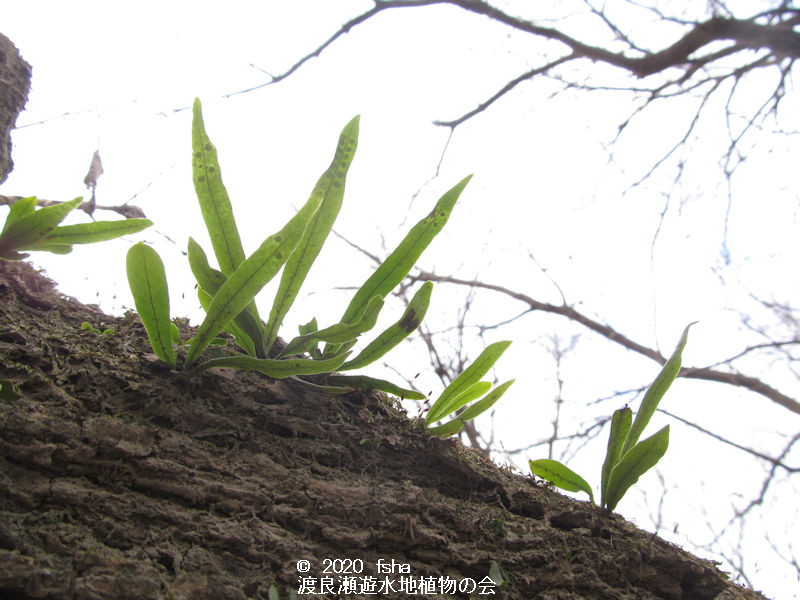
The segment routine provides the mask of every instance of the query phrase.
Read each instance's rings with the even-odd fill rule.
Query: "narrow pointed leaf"
[[[331,349],[321,354],[324,357],[329,357],[347,350],[351,350],[359,340],[355,339],[338,346],[330,346]],[[335,347],[336,351],[332,351]]]
[[[441,395],[433,405],[426,416],[426,423],[431,424],[450,414],[455,410],[451,407],[456,404],[459,397],[481,379],[492,367],[510,345],[511,341],[500,341],[487,346],[477,359],[447,386]]]
[[[624,443],[630,429],[632,421],[632,410],[627,407],[614,411],[611,421],[609,438],[606,455],[601,472],[601,505],[605,505],[607,497],[608,480],[613,469],[619,461]]]
[[[455,412],[467,404],[481,397],[489,391],[492,387],[492,383],[487,381],[479,381],[474,384],[457,397],[454,397],[448,404],[449,412],[439,418],[443,418]]]
[[[320,206],[306,228],[302,238],[287,262],[284,268],[265,332],[266,347],[270,348],[277,336],[279,328],[295,299],[313,263],[319,254],[329,234],[338,215],[342,204],[347,173],[356,151],[359,129],[359,118],[357,115],[346,125],[341,133],[335,155],[330,166],[321,176],[312,192],[312,196],[321,196]]]
[[[0,236],[0,255],[23,248],[30,248],[36,245],[55,229],[62,220],[75,208],[82,202],[80,197],[70,201],[41,208],[32,212],[26,209],[25,203],[18,214],[26,213],[14,219],[12,223],[6,227]]]
[[[413,297],[400,319],[381,333],[360,352],[358,356],[344,364],[341,370],[349,370],[361,368],[376,361],[389,352],[419,327],[429,307],[433,283],[429,281],[423,284]]]
[[[656,464],[664,455],[669,445],[669,424],[654,435],[636,444],[632,449],[625,453],[611,472],[608,483],[607,496],[605,504],[609,510],[613,510],[629,488],[638,481],[639,477]]]
[[[334,375],[327,378],[327,381],[331,384],[337,386],[366,391],[379,390],[396,396],[402,399],[413,400],[424,400],[426,396],[417,391],[403,388],[384,380],[363,376]]]
[[[227,278],[222,272],[210,266],[205,252],[199,244],[191,237],[189,237],[187,251],[187,255],[190,267],[199,287],[207,292],[213,297],[219,289],[225,282]]]
[[[212,368],[233,368],[260,372],[277,379],[301,375],[308,375],[326,373],[336,370],[346,359],[348,353],[343,353],[326,360],[319,360],[295,358],[285,359],[259,359],[245,355],[215,358],[204,362],[197,369],[202,370]]]
[[[341,321],[346,322],[356,319],[362,314],[369,299],[376,295],[386,296],[405,278],[424,251],[447,222],[457,200],[471,178],[469,175],[442,196],[430,214],[415,225],[397,247],[365,282],[356,293],[342,316]]]
[[[684,330],[677,347],[645,394],[624,444],[622,452],[623,454],[635,446],[655,411],[659,403],[679,373],[681,366],[681,354],[687,343],[689,330],[694,323],[690,323]]]
[[[319,392],[337,395],[341,395],[353,392],[353,388],[342,387],[330,385],[324,385],[312,383],[299,377],[291,377],[292,380],[302,384],[307,387]]]
[[[200,99],[196,98],[193,105],[192,140],[192,164],[194,185],[202,213],[220,269],[227,276],[234,272],[245,256],[228,194],[222,180],[216,149],[207,135],[204,124]]]
[[[43,251],[50,252],[54,254],[65,255],[71,253],[73,249],[72,245],[44,244],[38,244],[34,246],[25,249],[31,251]]]
[[[314,333],[318,330],[318,326],[316,318],[311,318],[313,319],[304,325],[299,325],[298,328],[300,336]]]
[[[558,461],[550,459],[529,460],[529,465],[532,473],[537,476],[545,480],[562,489],[573,492],[586,492],[589,496],[591,501],[594,502],[591,486],[579,475]]]
[[[171,340],[173,344],[182,345],[183,343],[179,329],[175,323],[171,321],[170,324],[170,330]],[[105,330],[103,333],[105,334]]]
[[[134,218],[114,221],[99,221],[58,227],[45,237],[42,244],[50,244],[63,245],[92,243],[109,240],[125,235],[136,233],[152,225],[151,220]]]
[[[1,237],[13,224],[21,218],[31,214],[35,211],[37,200],[35,197],[26,197],[18,200],[9,207],[10,209],[5,222],[2,232],[0,232]]]
[[[455,419],[453,420],[441,425],[429,428],[428,430],[431,434],[443,437],[448,437],[459,433],[463,428],[465,423],[460,419]]]
[[[213,337],[230,321],[250,304],[258,293],[278,272],[297,243],[308,221],[317,209],[319,199],[311,198],[284,227],[281,231],[267,238],[256,251],[239,266],[228,278],[214,296],[212,303],[189,348],[186,358],[187,367],[195,362]]]
[[[312,318],[307,324],[298,326],[300,336],[302,336],[314,333],[318,330],[318,326],[316,318]],[[321,358],[322,354],[317,344],[312,344],[309,350],[313,358]],[[346,348],[347,351],[351,348]]]
[[[169,312],[169,297],[166,277],[163,264],[157,252],[140,241],[128,250],[126,262],[127,275],[137,311],[145,328],[153,350],[156,355],[175,369],[176,359],[171,340],[171,332]]]
[[[237,324],[236,318],[228,323],[222,328],[227,332],[233,336],[236,344],[246,352],[249,356],[256,356],[256,350],[251,337],[245,333],[243,329]],[[200,286],[197,290],[200,303],[203,310],[207,311],[213,301],[213,297]]]
[[[457,416],[452,420],[442,425],[434,427],[429,427],[429,431],[434,434],[445,437],[459,433],[466,423],[478,416],[490,408],[502,397],[505,392],[514,382],[514,380],[510,380],[498,386],[484,397]],[[488,389],[483,384],[488,384],[491,388],[491,384],[487,382],[478,382],[470,391],[463,395],[460,399],[465,404],[481,394],[474,395],[475,391],[481,389]]]
[[[504,394],[507,390],[515,381],[512,379],[497,386],[484,397],[470,406],[457,417],[465,422],[475,418],[492,407]]]
[[[262,358],[266,358],[267,354],[263,342],[263,329],[258,317],[258,313],[254,302],[251,302],[248,306],[226,325],[226,330],[233,334],[239,346],[243,348],[248,354]],[[203,248],[190,236],[188,246],[188,257],[191,269],[200,289],[209,295],[208,301],[203,303],[201,297],[201,303],[205,311],[211,306],[211,301],[227,279],[224,274],[210,266]]]
[[[370,303],[361,319],[352,324],[344,323],[339,323],[326,328],[293,338],[287,345],[281,354],[286,355],[300,354],[308,351],[319,342],[326,342],[334,344],[344,344],[353,340],[363,333],[373,328],[384,303],[383,299],[375,296]]]

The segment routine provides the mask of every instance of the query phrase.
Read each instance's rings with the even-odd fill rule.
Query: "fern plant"
[[[190,237],[187,251],[190,268],[197,282],[199,300],[206,313],[193,338],[184,342],[170,320],[169,293],[163,264],[157,252],[142,242],[132,246],[127,257],[127,273],[134,300],[155,354],[174,369],[201,370],[212,368],[232,368],[258,371],[276,379],[290,377],[328,392],[341,393],[354,389],[381,390],[406,399],[426,399],[421,393],[363,375],[333,374],[363,368],[383,357],[418,328],[427,311],[433,288],[432,282],[422,283],[398,320],[376,336],[356,354],[353,349],[360,337],[374,328],[387,296],[406,277],[420,256],[446,224],[454,206],[472,176],[465,177],[438,200],[429,215],[420,220],[356,292],[337,323],[319,329],[314,318],[276,354],[270,355],[280,327],[334,224],[342,204],[346,177],[357,147],[359,116],[352,119],[342,130],[331,166],[323,172],[305,204],[281,229],[266,238],[254,252],[246,257],[234,218],[231,202],[222,179],[216,150],[206,131],[199,99],[193,105],[192,156],[194,186],[218,267],[213,267],[199,243]],[[442,394],[449,400],[445,411],[438,413],[444,404],[434,404],[440,419],[477,397],[473,392],[486,390],[482,383],[477,389],[473,377],[480,369],[475,368],[468,375],[469,386]],[[253,299],[282,270],[282,275],[267,321],[263,321]],[[205,349],[224,331],[232,335],[242,353],[204,358]],[[511,383],[481,405],[488,409]],[[307,375],[327,375],[323,383],[307,381]],[[476,377],[480,378],[491,366],[484,358],[477,361],[485,367]],[[186,349],[181,363],[175,345]],[[488,350],[496,361],[496,349]]]
[[[509,380],[493,388],[491,382],[481,380],[510,345],[511,341],[501,341],[487,346],[477,359],[448,385],[426,414],[425,421],[431,432],[441,436],[449,436],[459,433],[467,422],[486,412],[500,399],[515,380]],[[455,417],[440,426],[431,426],[435,423],[455,413]],[[457,412],[466,406],[462,412]]]
[[[644,395],[640,408],[634,421],[632,409],[625,407],[613,412],[606,455],[601,471],[601,506],[613,510],[630,487],[635,484],[642,475],[656,464],[665,455],[669,442],[669,424],[643,441],[639,439],[663,397],[680,371],[682,354],[688,339],[690,325],[685,328],[676,348]],[[549,459],[529,460],[531,472],[564,490],[587,493],[591,502],[595,502],[592,488],[584,478],[557,460]]]
[[[43,251],[59,254],[70,253],[74,244],[86,244],[109,240],[121,236],[138,232],[153,224],[150,220],[138,218],[110,221],[103,221],[63,226],[58,225],[83,201],[81,197],[68,201],[36,209],[37,201],[36,197],[26,197],[18,200],[12,204],[0,235],[0,260],[16,261],[28,257],[30,251]]]

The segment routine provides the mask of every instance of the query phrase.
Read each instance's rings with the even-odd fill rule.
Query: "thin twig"
[[[118,206],[110,206],[94,205],[90,202],[83,202],[77,208],[88,212],[89,208],[93,209],[113,211],[127,218],[146,218],[145,213],[137,206],[126,204]],[[8,196],[0,195],[0,205],[6,205],[11,206],[23,197],[17,196]],[[36,199],[37,206],[44,207],[56,205],[64,203],[64,201]]]
[[[539,301],[525,294],[508,289],[504,287],[475,280],[467,280],[446,276],[440,276],[431,272],[421,271],[417,274],[410,276],[414,281],[428,280],[490,290],[511,297],[528,305],[530,311],[541,311],[562,316],[580,324],[627,349],[642,355],[655,361],[660,365],[665,364],[666,359],[658,350],[650,348],[627,337],[608,325],[599,322],[583,314],[567,304],[555,305]],[[719,382],[747,389],[764,397],[795,413],[800,414],[800,402],[786,395],[757,378],[733,372],[725,372],[706,367],[683,367],[678,376]]]

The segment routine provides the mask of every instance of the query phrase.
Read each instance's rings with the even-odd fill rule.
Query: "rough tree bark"
[[[297,588],[299,576],[321,577],[325,558],[364,560],[363,575],[384,579],[375,566],[380,558],[406,565],[414,579],[425,577],[483,581],[494,563],[503,569],[508,583],[493,596],[512,599],[754,599],[763,597],[733,585],[715,566],[584,502],[575,501],[493,465],[454,441],[435,438],[381,394],[324,395],[300,386],[247,373],[224,371],[191,374],[171,372],[150,354],[144,330],[136,316],[112,317],[56,293],[54,284],[25,263],[0,262],[0,599],[223,599],[268,598],[270,592]],[[115,332],[103,334],[81,330],[82,322]],[[329,592],[316,597],[377,597]],[[298,573],[298,560],[311,561],[308,573]],[[400,591],[379,597],[421,597]],[[387,576],[399,588],[400,572]]]
[[[434,438],[380,394],[322,395],[288,381],[277,381],[247,373],[220,371],[191,376],[169,371],[148,352],[146,336],[137,317],[114,318],[55,293],[54,286],[26,263],[0,263],[0,380],[6,380],[0,412],[0,597],[69,599],[266,598],[269,587],[298,588],[297,560],[311,560],[310,576],[321,577],[324,558],[363,559],[364,573],[381,578],[375,566],[380,558],[407,564],[413,577],[484,580],[494,561],[508,574],[509,586],[496,590],[495,597],[514,599],[709,599],[762,597],[731,584],[713,565],[584,502],[575,501],[489,463],[455,441]],[[102,335],[81,330],[84,321],[116,332]],[[398,591],[382,597],[415,597]]]
[[[12,169],[10,132],[14,127],[18,116],[24,107],[29,93],[31,77],[31,67],[20,55],[13,43],[0,32],[0,183],[4,182]]]

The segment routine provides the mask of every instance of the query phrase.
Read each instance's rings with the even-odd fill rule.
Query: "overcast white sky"
[[[547,302],[561,302],[555,280],[571,302],[640,342],[670,351],[686,323],[700,319],[685,354],[687,365],[708,365],[741,349],[737,312],[754,289],[777,301],[799,297],[796,276],[798,253],[796,185],[782,160],[792,141],[776,139],[772,152],[755,152],[738,174],[727,238],[722,231],[728,192],[717,176],[723,119],[708,119],[677,187],[669,176],[629,188],[680,136],[674,112],[666,105],[642,116],[613,149],[607,145],[631,107],[620,94],[552,94],[559,86],[547,78],[528,84],[456,131],[438,177],[429,184],[448,134],[431,121],[454,118],[478,104],[510,78],[540,61],[541,47],[451,7],[395,11],[355,30],[284,82],[248,94],[223,96],[261,83],[319,44],[343,21],[372,5],[357,1],[140,2],[135,5],[86,1],[69,3],[30,1],[0,4],[1,28],[33,66],[33,91],[13,137],[15,169],[0,193],[63,200],[87,193],[82,183],[95,148],[100,150],[105,170],[97,189],[98,204],[136,203],[157,225],[139,236],[157,247],[168,266],[174,315],[200,317],[183,251],[189,235],[205,240],[190,178],[190,111],[184,110],[199,95],[247,249],[252,250],[301,204],[330,160],[339,130],[355,114],[361,114],[361,138],[336,230],[372,252],[385,254],[449,187],[471,172],[475,174],[445,231],[422,261],[426,269],[501,284]],[[515,343],[501,363],[499,377],[519,379],[495,414],[496,439],[507,449],[520,448],[549,436],[557,381],[548,336],[582,334],[579,353],[561,365],[567,409],[562,431],[610,412],[618,405],[587,406],[608,393],[645,384],[657,371],[657,366],[613,348],[562,320],[536,315],[465,341],[473,358],[485,343],[510,338]],[[761,481],[764,466],[716,445],[698,459],[699,434],[676,423],[663,471],[669,489],[662,532],[680,543],[706,544],[727,519],[744,481]],[[690,419],[702,412],[702,424],[738,441],[767,447],[798,428],[798,420],[765,401],[707,384],[678,382],[669,396],[670,409]],[[62,291],[115,313],[133,306],[124,276],[124,256],[133,240],[122,240],[56,257],[36,253],[32,259],[59,281]],[[348,296],[330,288],[360,284],[371,266],[364,258],[332,238],[283,334],[315,315],[327,325],[340,315]],[[761,530],[745,534],[752,550],[746,570],[755,585],[776,598],[791,598],[796,573],[774,555],[756,566],[755,557],[768,554]],[[781,551],[790,554],[786,524],[797,523],[797,505],[771,496],[763,510],[779,517],[761,524]],[[647,497],[634,492],[619,505],[623,514],[652,529],[660,483],[651,473]],[[439,285],[427,322],[434,331],[452,326],[464,292]],[[436,394],[441,388],[419,346],[409,348],[397,369]],[[519,313],[522,305],[480,294],[471,323],[498,323]],[[595,485],[604,441],[570,460]],[[547,452],[541,447],[512,457],[520,467]],[[796,398],[797,380],[789,378],[776,383]],[[788,481],[779,496],[797,498],[797,486]],[[723,241],[733,255],[730,265],[722,259]],[[719,509],[709,503],[710,491],[718,491]],[[650,431],[669,420],[659,416]],[[387,310],[386,323],[400,314]]]

